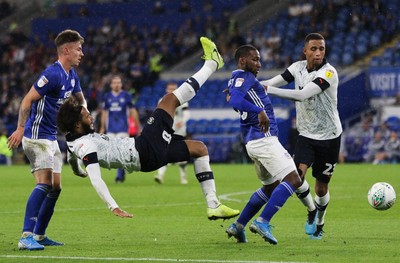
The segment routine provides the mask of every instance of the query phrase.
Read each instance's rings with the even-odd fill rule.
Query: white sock
[[[301,196],[306,194],[306,196],[304,197],[299,197],[299,200],[307,207],[308,211],[314,211],[316,208],[311,195],[310,192],[310,188],[308,182],[305,180],[304,180],[301,186],[295,191],[298,197],[299,195]],[[305,193],[308,192],[307,194]]]
[[[216,62],[211,60],[206,60],[202,68],[191,77],[188,79],[181,85],[177,89],[173,91],[173,94],[177,97],[180,102],[180,104],[182,104],[189,101],[195,96],[197,91],[214,72],[215,72],[216,68]]]
[[[315,198],[315,202],[318,208],[317,220],[316,221],[317,225],[321,225],[324,224],[324,218],[326,213],[326,209],[328,204],[330,200],[330,197],[329,190],[324,197],[320,197],[316,195]]]
[[[209,162],[209,156],[207,155],[208,156],[204,156],[197,158],[194,159],[194,168],[196,176],[198,179],[207,203],[208,207],[211,208],[215,208],[219,206],[221,204],[218,199],[216,193],[216,188],[215,183]],[[205,177],[205,179],[202,178]]]

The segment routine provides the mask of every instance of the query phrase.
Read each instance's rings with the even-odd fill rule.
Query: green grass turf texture
[[[50,238],[66,243],[64,247],[48,247],[42,251],[18,251],[17,244],[21,231],[26,201],[34,185],[34,181],[27,166],[0,166],[0,262],[186,262],[390,262],[400,262],[400,203],[395,204],[392,208],[386,211],[377,211],[370,207],[367,201],[367,191],[375,182],[384,181],[390,183],[400,194],[400,165],[339,164],[330,183],[331,200],[325,220],[325,233],[322,241],[311,240],[304,232],[306,209],[295,196],[291,197],[270,223],[275,226],[273,232],[279,243],[275,246],[265,242],[261,237],[252,233],[245,227],[249,243],[239,245],[233,238],[228,240],[225,230],[234,220],[218,221],[209,221],[206,216],[206,206],[201,189],[195,178],[192,165],[188,165],[189,185],[180,185],[177,165],[169,166],[164,185],[159,185],[153,180],[154,173],[135,173],[127,175],[127,180],[121,184],[114,184],[115,170],[102,170],[103,176],[112,194],[121,208],[134,214],[133,219],[124,219],[114,216],[101,201],[92,187],[88,178],[75,177],[68,166],[63,167],[63,189],[47,233]],[[225,205],[242,210],[252,192],[260,186],[252,164],[213,164],[218,194]],[[314,181],[309,170],[308,180],[313,189]],[[224,194],[231,198],[226,201]]]

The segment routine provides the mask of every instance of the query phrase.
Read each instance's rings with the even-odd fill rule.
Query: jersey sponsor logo
[[[328,78],[332,78],[334,74],[334,71],[329,69],[327,69],[325,73],[325,76]]]
[[[48,81],[46,77],[44,76],[43,76],[38,80],[37,85],[40,89],[41,88],[48,83]]]
[[[233,86],[237,87],[241,87],[244,82],[244,78],[237,78],[235,82],[235,85]]]
[[[75,79],[71,79],[71,86],[74,88],[76,81],[75,83]]]
[[[162,134],[163,139],[167,142],[168,142],[169,145],[170,142],[172,137],[171,134],[170,134],[164,130]]]

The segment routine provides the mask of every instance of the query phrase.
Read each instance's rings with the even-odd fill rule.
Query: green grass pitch
[[[189,185],[180,185],[177,166],[171,166],[168,170],[164,185],[157,185],[153,179],[154,173],[135,173],[127,175],[127,180],[122,184],[114,184],[115,171],[103,170],[103,176],[112,194],[121,208],[134,214],[133,219],[124,219],[114,216],[106,207],[98,197],[87,178],[80,178],[73,175],[69,167],[65,166],[63,172],[63,189],[47,233],[49,237],[65,243],[64,247],[48,247],[42,251],[18,251],[17,244],[21,231],[26,201],[34,185],[34,181],[27,166],[0,166],[0,262],[217,262],[394,262],[400,262],[400,203],[395,204],[389,211],[377,211],[371,208],[367,201],[367,191],[374,182],[385,181],[389,183],[400,193],[400,165],[341,164],[337,166],[330,185],[331,200],[325,220],[325,233],[322,241],[310,240],[304,232],[306,210],[296,197],[292,197],[273,219],[271,223],[275,227],[273,232],[279,243],[275,246],[268,244],[257,235],[253,234],[246,228],[249,243],[239,244],[233,239],[228,239],[224,229],[235,220],[209,221],[206,216],[206,205],[200,188],[193,174],[193,167],[189,165]],[[213,164],[218,194],[224,204],[242,210],[252,192],[260,186],[255,174],[253,165],[249,164],[237,165]],[[308,177],[310,185],[314,186],[314,180],[309,172]]]

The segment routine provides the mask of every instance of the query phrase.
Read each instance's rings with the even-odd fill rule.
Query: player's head
[[[323,36],[321,34],[317,33],[311,33],[306,36],[304,43],[304,47],[303,51],[306,57],[307,63],[307,67],[309,70],[313,70],[322,64],[324,59],[326,50],[325,47],[325,40]]]
[[[83,106],[78,104],[78,102],[72,95],[62,104],[58,112],[57,119],[57,125],[60,131],[66,133],[74,133],[85,134],[89,133],[94,132],[93,123],[94,120],[87,109]]]
[[[55,44],[57,48],[57,52],[60,60],[64,60],[61,62],[68,63],[70,67],[78,66],[82,57],[84,56],[82,49],[82,44],[84,43],[84,39],[78,32],[73,30],[68,29],[59,33],[55,39]]]
[[[235,52],[235,61],[237,65],[238,69],[240,69],[251,72],[252,73],[253,73],[256,77],[261,67],[260,58],[260,54],[259,52],[254,46],[250,45],[243,45],[238,48]]]
[[[169,82],[166,84],[166,88],[165,90],[166,94],[172,93],[172,92],[178,88],[178,86],[176,82],[171,82],[173,81]]]
[[[111,79],[110,86],[112,91],[117,92],[121,91],[122,89],[123,84],[122,81],[121,77],[118,75],[113,75]]]

